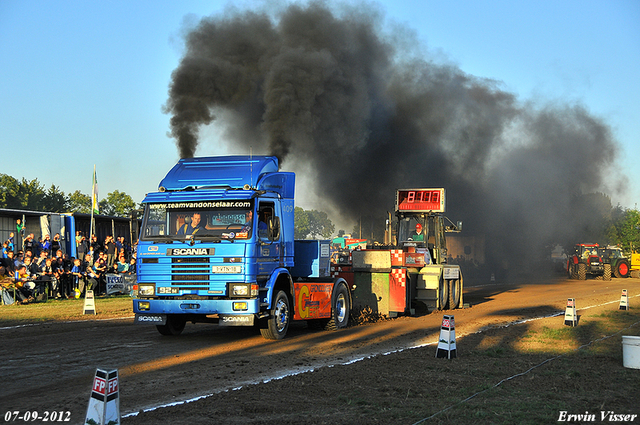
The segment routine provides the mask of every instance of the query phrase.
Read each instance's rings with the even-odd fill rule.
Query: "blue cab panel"
[[[171,191],[184,190],[188,188],[196,189],[201,188],[213,188],[220,187],[241,188],[247,185],[254,188],[261,177],[266,173],[277,172],[279,167],[277,158],[270,156],[224,156],[222,157],[211,157],[183,158],[169,171],[159,185],[159,191],[167,190]]]
[[[330,240],[294,240],[295,264],[291,270],[291,273],[294,279],[298,277],[307,278],[330,277]]]

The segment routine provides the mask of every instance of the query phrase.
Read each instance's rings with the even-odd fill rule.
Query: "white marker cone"
[[[118,370],[108,371],[97,369],[95,375],[86,415],[85,424],[98,425],[121,425],[121,420],[119,406],[119,393]]]
[[[622,291],[619,308],[621,310],[629,310],[628,296],[627,289],[623,289]]]
[[[570,326],[577,326],[578,318],[576,312],[576,306],[575,299],[569,298],[567,302],[567,305],[564,318],[564,324]]]
[[[97,314],[95,305],[95,301],[94,294],[92,290],[87,290],[86,293],[85,297],[83,314]]]
[[[449,359],[456,358],[455,324],[454,316],[444,315],[443,318],[438,346],[436,354],[436,358],[447,358]]]

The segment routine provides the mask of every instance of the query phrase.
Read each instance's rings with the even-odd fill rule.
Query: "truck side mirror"
[[[275,240],[279,239],[280,227],[280,221],[279,217],[275,216],[269,219],[268,228],[269,239],[271,240]]]

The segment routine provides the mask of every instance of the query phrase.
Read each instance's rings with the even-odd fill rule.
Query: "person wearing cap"
[[[411,237],[410,239],[414,241],[424,241],[424,236],[422,232],[422,225],[419,223],[416,224],[415,232]]]

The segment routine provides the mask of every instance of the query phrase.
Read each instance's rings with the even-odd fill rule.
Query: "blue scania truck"
[[[149,193],[143,201],[144,215],[137,250],[137,283],[134,289],[133,306],[136,324],[154,324],[162,335],[180,335],[187,322],[216,323],[221,326],[257,326],[265,338],[278,340],[284,337],[292,320],[305,320],[311,325],[335,329],[347,327],[351,306],[351,292],[346,281],[339,277],[332,278],[330,267],[330,241],[308,240],[294,242],[294,205],[295,173],[280,171],[277,158],[272,156],[223,156],[181,159],[161,181],[157,192]]]

